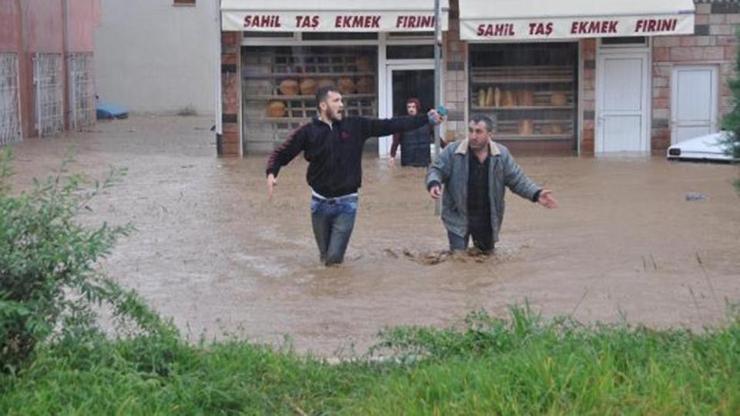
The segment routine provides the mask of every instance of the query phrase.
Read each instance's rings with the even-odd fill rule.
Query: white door
[[[421,103],[423,112],[434,107],[434,67],[433,63],[394,64],[387,65],[385,81],[385,103],[381,108],[380,117],[387,118],[406,114],[405,107],[406,100],[410,98],[417,98]],[[389,154],[392,142],[392,136],[379,137],[379,155],[384,158]]]
[[[595,152],[649,152],[648,127],[649,114],[648,103],[649,94],[648,83],[648,52],[634,52],[630,53],[600,54],[597,61],[596,135]]]
[[[717,67],[681,66],[676,66],[672,72],[671,141],[674,144],[695,137],[713,133],[717,131],[717,108],[718,104],[717,83]]]

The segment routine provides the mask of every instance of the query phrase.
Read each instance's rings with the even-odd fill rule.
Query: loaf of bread
[[[496,86],[494,93],[494,106],[497,107],[501,107],[501,90],[497,87]]]
[[[478,103],[478,107],[484,107],[486,106],[487,98],[487,93],[485,88],[480,88],[478,91],[477,95]]]
[[[280,83],[278,88],[281,94],[290,96],[298,94],[299,90],[299,85],[297,80],[291,79],[285,79]]]
[[[268,103],[267,110],[267,117],[284,117],[286,107],[284,101],[277,101],[273,100]]]
[[[550,97],[550,101],[553,106],[565,106],[567,103],[567,97],[565,93],[561,92],[553,92],[551,96]]]
[[[519,121],[518,126],[518,134],[524,136],[528,136],[532,135],[534,131],[533,127],[533,123],[532,120],[528,119],[523,119]]]
[[[502,92],[502,106],[505,107],[512,107],[516,105],[516,101],[513,92],[509,90],[507,90]]]
[[[337,86],[338,90],[343,94],[353,94],[356,88],[355,84],[352,78],[346,77],[342,77],[338,79]]]
[[[486,97],[486,107],[494,107],[495,103],[495,95],[494,88],[490,86],[487,88]]]
[[[524,106],[528,107],[534,105],[534,93],[530,90],[520,90],[517,95],[517,106]]]
[[[300,93],[303,95],[315,95],[317,91],[318,87],[318,83],[315,79],[311,78],[305,78],[301,80],[299,87],[300,87]]]

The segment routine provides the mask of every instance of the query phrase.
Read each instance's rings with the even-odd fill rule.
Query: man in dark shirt
[[[503,220],[504,210],[504,195],[506,187],[521,196],[548,208],[557,208],[557,202],[549,189],[542,189],[528,178],[513,158],[506,147],[493,141],[493,119],[484,115],[473,115],[469,125],[468,138],[448,145],[438,158],[429,168],[426,181],[427,189],[434,200],[443,196],[442,219],[447,230],[450,250],[465,250],[471,236],[474,246],[484,252],[493,250]]]
[[[358,201],[358,190],[361,186],[361,159],[365,140],[371,137],[383,136],[419,128],[430,123],[439,124],[443,118],[433,109],[426,114],[409,117],[400,117],[389,119],[373,119],[361,117],[344,117],[342,97],[338,90],[332,87],[318,89],[316,96],[318,116],[292,133],[290,137],[269,156],[266,169],[268,197],[272,197],[280,168],[286,165],[301,152],[309,163],[306,178],[312,190],[311,208],[313,229],[322,262],[327,265],[338,264],[342,262],[354,225]]]

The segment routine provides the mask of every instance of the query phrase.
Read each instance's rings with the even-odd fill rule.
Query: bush
[[[68,156],[58,173],[42,181],[35,179],[31,191],[14,195],[8,180],[12,174],[10,149],[6,149],[0,156],[0,371],[13,372],[30,359],[38,344],[47,340],[59,340],[71,336],[77,338],[100,332],[95,306],[106,304],[111,307],[114,317],[125,323],[134,322],[142,331],[155,331],[164,328],[157,316],[150,311],[133,292],[123,290],[96,268],[97,261],[109,254],[117,238],[127,235],[132,229],[129,225],[112,227],[105,223],[96,228],[83,227],[75,219],[82,209],[89,209],[88,204],[92,198],[121,179],[126,171],[112,168],[104,181],[91,181],[81,174],[67,174],[66,170],[72,159]]]

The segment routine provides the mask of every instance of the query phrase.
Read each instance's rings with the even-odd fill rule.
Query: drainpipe
[[[441,23],[441,7],[440,0],[435,0],[434,6],[435,8],[435,35],[434,58],[435,65],[434,76],[434,98],[435,108],[441,105],[441,51],[442,44]],[[434,128],[434,160],[436,161],[440,152],[440,142],[441,128],[438,123]],[[435,199],[435,214],[440,216],[441,210],[441,204],[439,199]]]
[[[222,88],[221,81],[222,77],[221,72],[222,47],[221,42],[222,32],[221,11],[221,0],[215,2],[216,12],[216,16],[215,20],[217,24],[216,31],[216,55],[214,72],[215,106],[215,130],[217,150],[218,156],[223,154],[223,135],[222,116]]]

